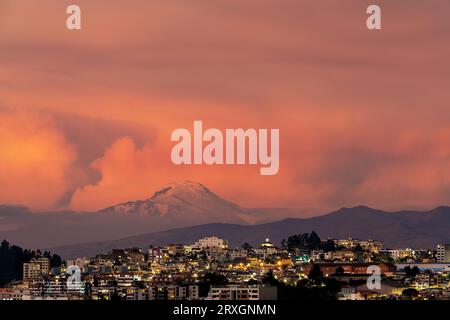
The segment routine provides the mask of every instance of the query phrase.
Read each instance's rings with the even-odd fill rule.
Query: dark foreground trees
[[[12,281],[17,281],[22,279],[23,274],[23,263],[26,263],[41,253],[32,250],[24,249],[18,246],[10,245],[8,241],[3,240],[0,245],[0,287],[4,286]],[[51,267],[59,267],[62,263],[61,258],[57,255],[53,255],[49,252],[44,252],[42,256],[49,258]]]

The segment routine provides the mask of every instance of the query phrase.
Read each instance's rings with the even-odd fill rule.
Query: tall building
[[[39,264],[41,267],[41,271],[43,275],[47,275],[50,271],[50,261],[48,258],[44,257],[40,256],[42,257],[33,258],[30,262]]]
[[[23,281],[27,282],[33,280],[39,279],[41,277],[42,273],[41,269],[41,265],[37,263],[29,262],[31,263],[24,263],[23,266]]]
[[[450,262],[450,244],[445,244],[441,245],[437,245],[437,261],[440,262]]]
[[[38,258],[34,258],[28,263],[24,263],[23,266],[23,279],[24,281],[28,281],[38,279],[42,276],[47,275],[49,274],[50,270],[50,262],[48,258],[44,257],[36,257]]]

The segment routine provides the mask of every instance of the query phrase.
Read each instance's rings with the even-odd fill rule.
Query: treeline
[[[333,240],[329,240],[322,242],[320,238],[316,232],[312,231],[311,233],[298,234],[288,237],[288,239],[283,239],[281,243],[284,248],[291,250],[295,249],[308,250],[308,251],[315,250],[324,250],[325,252],[334,251],[338,249],[335,244]]]
[[[22,280],[23,276],[23,263],[30,262],[31,259],[40,256],[46,257],[50,259],[50,267],[58,267],[62,265],[62,261],[61,257],[55,254],[52,255],[51,253],[46,251],[42,254],[38,251],[23,249],[20,247],[15,245],[11,245],[5,240],[3,240],[0,245],[0,287],[5,285],[13,281]]]

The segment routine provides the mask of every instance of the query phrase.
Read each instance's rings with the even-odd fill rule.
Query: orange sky
[[[446,0],[375,1],[225,0],[162,0],[106,1],[76,0],[82,9],[82,31],[68,31],[65,27],[65,8],[74,1],[52,0],[1,0],[0,6],[0,203],[25,205],[40,210],[67,208],[78,210],[96,210],[123,201],[146,198],[162,186],[172,181],[192,180],[201,182],[220,195],[245,206],[310,208],[314,212],[361,204],[387,209],[426,208],[450,203],[450,41],[450,3]],[[202,120],[206,128],[280,128],[280,170],[277,176],[259,176],[259,166],[191,166],[177,167],[170,162],[170,133],[178,127],[192,128],[193,120]],[[383,9],[383,31],[368,31],[365,26],[367,5],[377,2]]]

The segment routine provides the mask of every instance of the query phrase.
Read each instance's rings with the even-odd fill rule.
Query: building
[[[364,250],[373,253],[379,253],[382,248],[382,244],[380,241],[374,240],[359,240],[350,237],[346,239],[334,240],[335,244],[340,247],[343,247],[347,249],[353,249],[358,246],[362,248]]]
[[[437,261],[440,262],[450,262],[450,244],[445,244],[443,245],[438,245],[437,248]]]
[[[194,247],[200,247],[202,250],[207,249],[224,249],[228,248],[228,244],[227,241],[222,239],[215,236],[211,236],[213,237],[206,237],[197,241],[194,245]]]
[[[23,298],[23,290],[19,289],[4,288],[0,288],[0,300],[22,300]]]
[[[357,257],[355,252],[351,251],[343,250],[339,250],[341,251],[332,251],[324,253],[324,260],[331,261],[335,261],[333,260],[340,261],[353,261]]]
[[[262,249],[264,247],[274,247],[273,243],[271,242],[270,241],[267,237],[265,240],[265,242],[264,240],[261,244]]]
[[[229,251],[229,253],[228,253],[231,259],[240,259],[247,258],[248,254],[248,251],[244,249],[236,249]]]
[[[384,250],[383,252],[388,254],[394,261],[398,261],[403,259],[410,258],[412,259],[415,258],[416,254],[415,250],[408,248],[404,248],[406,249],[400,249]]]
[[[161,249],[160,248],[156,248],[150,247],[148,250],[148,262],[153,263],[161,263],[163,259],[163,254]]]
[[[265,259],[267,255],[268,256],[272,255],[277,253],[278,249],[278,248],[273,245],[268,238],[264,241],[262,242],[259,248],[254,249],[254,252],[260,257],[258,258]]]
[[[365,241],[360,241],[359,244],[363,249],[364,250],[366,250],[372,253],[377,253],[377,254],[381,251],[382,247],[382,243],[380,241],[372,240],[363,240]]]
[[[148,299],[151,300],[185,300],[183,299],[195,300],[199,299],[199,285],[189,285],[185,286],[177,285],[159,285],[157,286],[150,286],[148,289]]]
[[[142,288],[128,287],[130,288],[126,288],[126,300],[149,300],[149,296],[148,291],[146,288]]]
[[[365,300],[359,292],[356,292],[356,288],[348,285],[345,285],[341,287],[341,291],[338,294],[338,299],[341,300]]]
[[[67,262],[67,266],[77,266],[81,271],[82,272],[86,272],[86,270],[90,262],[88,258],[84,257],[85,258],[68,259]]]
[[[23,266],[23,281],[28,282],[34,280],[40,279],[42,276],[42,272],[41,265],[37,263],[33,263],[32,262],[28,263],[24,263]]]
[[[396,266],[392,264],[380,263],[376,264],[368,263],[311,263],[305,265],[303,269],[303,274],[308,275],[312,269],[314,265],[320,266],[320,269],[324,276],[329,276],[335,274],[338,268],[341,267],[345,274],[357,274],[361,275],[370,274],[367,270],[369,266],[375,265],[379,267],[382,274],[389,275],[393,275],[396,271]]]
[[[210,289],[209,298],[212,300],[277,300],[277,288],[273,286],[263,286],[259,285],[251,286],[229,285],[225,287],[216,287],[212,286]]]
[[[32,258],[29,263],[24,263],[23,266],[23,280],[27,282],[28,281],[35,280],[40,278],[49,274],[50,270],[50,261],[48,258],[44,257],[38,257],[36,258]]]
[[[414,268],[416,265],[421,272],[425,272],[427,270],[438,273],[449,273],[450,271],[450,263],[417,263],[413,262],[415,263],[397,263],[395,264],[397,268],[398,271],[404,271],[405,267]]]
[[[362,284],[356,287],[356,292],[360,293],[361,296],[365,299],[379,299],[380,297],[397,296],[401,295],[404,289],[408,288],[408,286],[400,282],[388,280],[382,280],[381,284],[379,289],[368,289],[367,284]]]

